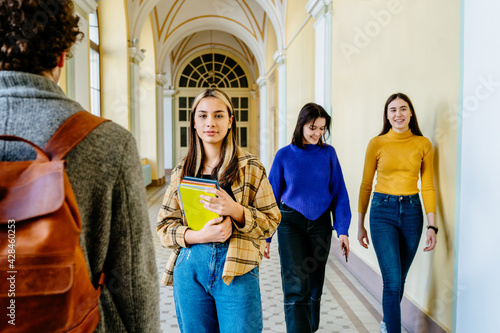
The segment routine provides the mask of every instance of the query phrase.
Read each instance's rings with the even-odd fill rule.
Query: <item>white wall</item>
[[[500,44],[498,39],[500,2],[488,0],[462,0],[461,66],[461,98],[462,106],[460,118],[462,122],[459,131],[457,183],[457,209],[455,253],[454,293],[455,299],[453,312],[454,332],[460,333],[479,332],[499,332],[498,320],[500,292],[499,283],[500,269],[497,244],[500,233],[499,201],[500,177],[499,171],[500,161],[499,145],[500,141],[500,53]]]

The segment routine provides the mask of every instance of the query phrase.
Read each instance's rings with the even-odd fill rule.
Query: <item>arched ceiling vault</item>
[[[150,14],[153,22],[154,36],[156,45],[157,71],[166,73],[168,81],[172,84],[173,76],[179,61],[179,54],[189,56],[189,53],[179,53],[179,49],[191,36],[190,49],[214,48],[214,43],[202,38],[207,36],[206,31],[218,32],[218,46],[231,52],[237,49],[244,53],[251,50],[252,57],[238,56],[243,59],[251,59],[246,65],[256,73],[266,73],[266,46],[268,25],[271,24],[275,33],[279,51],[284,48],[285,42],[284,32],[286,12],[286,0],[154,0],[127,0],[130,26],[130,39],[139,38],[144,23]],[[193,46],[193,40],[197,40],[199,44]],[[226,35],[233,35],[232,42]],[[238,46],[241,42],[246,46]],[[230,44],[219,45],[226,42]]]
[[[250,81],[253,82],[258,78],[255,75],[258,71],[256,59],[253,53],[245,43],[235,36],[223,31],[207,30],[191,34],[185,38],[174,48],[170,54],[170,67],[172,71],[172,77],[176,78],[179,70],[181,70],[186,60],[192,56],[201,52],[220,53],[220,51],[230,52],[232,58],[237,58],[250,72]]]

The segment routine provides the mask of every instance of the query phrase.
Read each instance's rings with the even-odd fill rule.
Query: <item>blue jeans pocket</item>
[[[284,203],[283,202],[281,203],[279,208],[281,212],[286,212],[284,213],[288,212],[292,213],[293,212],[297,212],[294,209],[288,206]]]
[[[181,248],[179,255],[178,255],[175,263],[174,268],[176,268],[183,262],[187,255],[188,257],[191,249],[189,248]]]
[[[381,206],[387,204],[387,200],[386,196],[382,195],[379,195],[376,193],[375,192],[372,200],[371,205],[377,207],[377,206]]]
[[[303,215],[294,209],[288,206],[284,203],[282,201],[279,208],[282,215],[282,223],[284,219],[289,221],[293,219],[301,218],[302,216]]]
[[[256,279],[259,279],[259,268],[258,266],[248,272],[247,274],[251,274],[249,275]]]
[[[419,198],[411,198],[410,201],[411,206],[418,208],[422,207],[421,206],[421,202]]]

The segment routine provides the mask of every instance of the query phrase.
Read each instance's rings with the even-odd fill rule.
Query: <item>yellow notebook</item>
[[[185,184],[181,182],[178,188],[179,194],[188,226],[191,230],[201,230],[208,221],[221,216],[206,209],[200,201],[201,200],[200,195],[204,195],[213,197],[217,197],[215,194],[207,193],[206,189],[214,187],[211,185],[201,185]]]

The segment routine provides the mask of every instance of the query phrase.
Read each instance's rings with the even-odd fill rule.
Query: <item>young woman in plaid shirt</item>
[[[164,285],[173,285],[177,318],[181,332],[262,332],[262,312],[258,269],[265,247],[265,239],[274,233],[279,223],[281,216],[263,166],[255,157],[238,147],[236,137],[236,124],[233,107],[227,95],[218,89],[206,89],[199,94],[193,102],[190,120],[190,144],[187,156],[172,172],[171,180],[158,216],[157,231],[163,246],[173,249],[162,279]],[[200,231],[188,229],[180,204],[177,187],[184,176],[204,177],[219,180],[220,190],[211,190],[217,197],[200,196],[205,201],[205,208],[225,217],[208,221]]]

